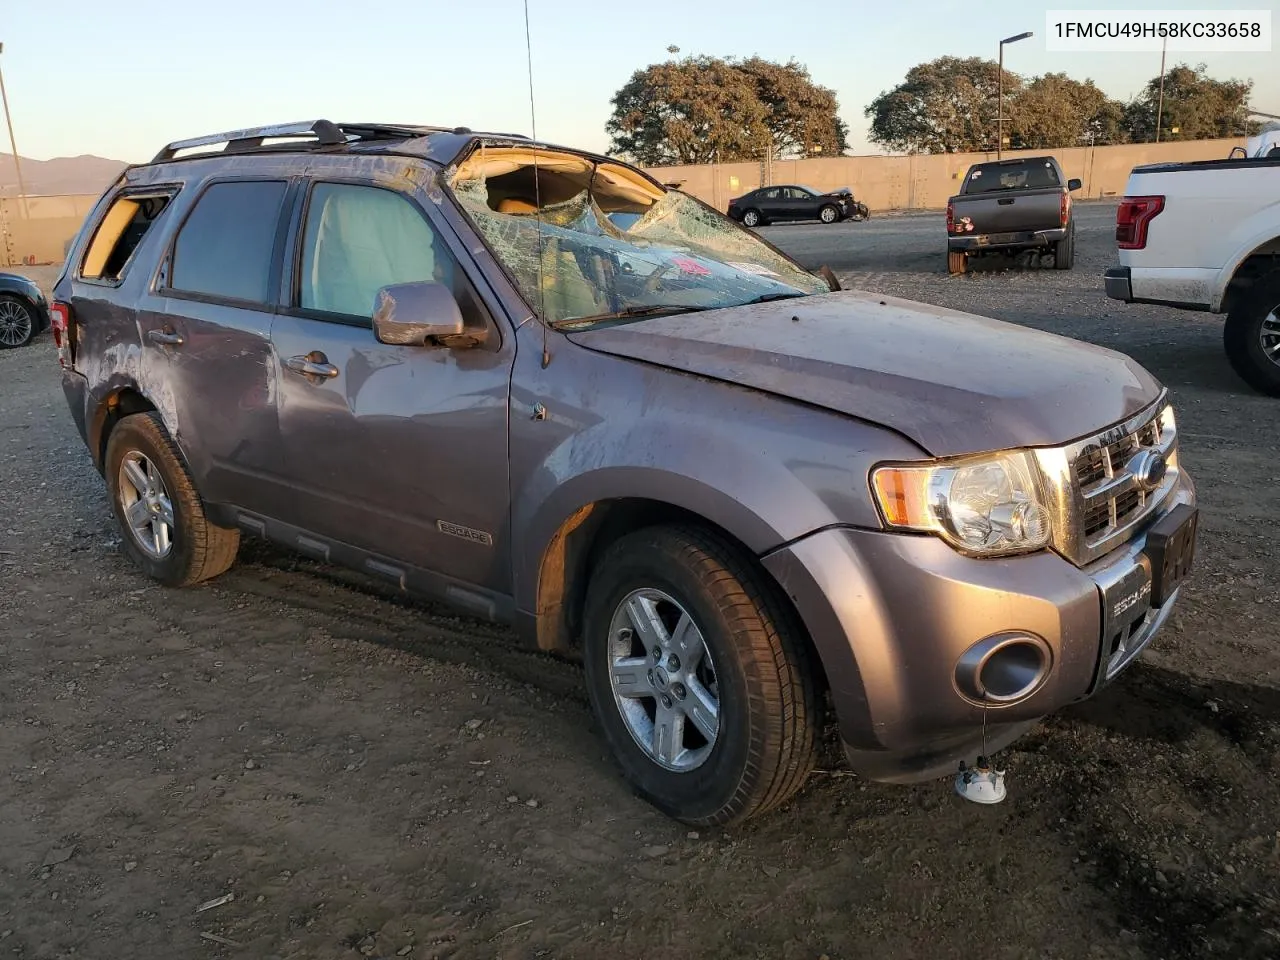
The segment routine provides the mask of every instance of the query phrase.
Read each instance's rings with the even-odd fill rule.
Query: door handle
[[[307,356],[297,356],[289,358],[285,361],[285,366],[292,371],[308,376],[324,378],[332,378],[338,376],[339,372],[336,366],[328,362],[324,355],[319,353],[315,353]]]
[[[171,330],[163,329],[153,329],[148,332],[148,338],[152,341],[158,344],[164,345],[181,346],[184,342],[184,338],[179,334]]]

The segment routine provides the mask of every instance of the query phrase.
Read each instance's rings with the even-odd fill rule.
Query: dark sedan
[[[38,286],[26,277],[16,274],[0,273],[0,349],[21,347],[28,344],[51,323],[47,300]]]
[[[730,201],[728,215],[746,226],[751,227],[786,221],[819,220],[825,223],[835,223],[846,219],[865,220],[869,212],[866,205],[856,200],[851,190],[844,188],[825,192],[798,185],[780,185],[763,187]]]

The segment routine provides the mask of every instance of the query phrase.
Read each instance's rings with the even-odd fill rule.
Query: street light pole
[[[1160,142],[1160,138],[1162,119],[1165,76],[1166,51],[1167,47],[1167,37],[1162,44],[1162,54],[1159,85],[1158,108],[1155,140],[1156,144]]]
[[[26,201],[26,191],[23,183],[19,158],[3,80],[2,70],[0,70],[0,102],[2,102],[6,120],[17,178],[19,194],[19,203],[21,214],[25,220],[28,216]],[[3,43],[0,41],[0,54],[3,54]]]
[[[1003,97],[1003,49],[1004,45],[1033,37],[1033,32],[1028,31],[1018,35],[1001,40],[998,46],[998,91],[997,114],[997,160],[1001,159],[1003,139],[1002,130],[1004,106]]]

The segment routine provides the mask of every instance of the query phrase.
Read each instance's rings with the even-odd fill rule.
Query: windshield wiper
[[[800,292],[779,292],[775,293],[765,294],[751,300],[745,302],[740,305],[749,305],[760,304],[774,301],[804,297],[810,295]]]
[[[649,305],[628,307],[618,311],[586,317],[569,318],[551,322],[552,328],[573,327],[611,320],[676,314],[701,311],[710,308],[699,306],[677,305]]]

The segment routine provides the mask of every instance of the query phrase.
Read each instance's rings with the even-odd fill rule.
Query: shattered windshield
[[[713,309],[828,292],[827,283],[788,260],[723,216],[678,191],[665,192],[629,167],[532,146],[482,146],[451,174],[450,188],[534,310],[554,326],[579,327],[606,320]]]

